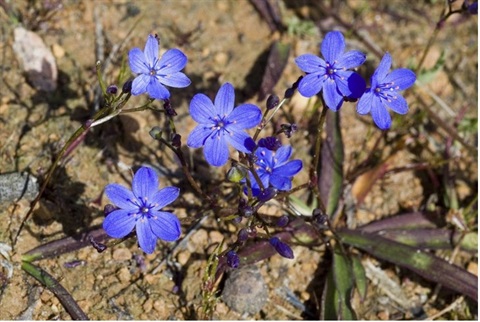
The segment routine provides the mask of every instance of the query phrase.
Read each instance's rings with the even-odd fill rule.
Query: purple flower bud
[[[269,241],[270,243],[274,248],[281,256],[286,258],[293,259],[294,257],[294,255],[292,249],[286,244],[280,241],[280,239],[276,237],[272,237]]]
[[[232,268],[234,269],[238,268],[240,263],[240,259],[236,252],[232,250],[231,250],[226,253],[227,260],[227,265]]]
[[[165,99],[164,102],[164,108],[167,114],[167,115],[172,116],[172,117],[177,115],[177,114],[173,107],[172,107],[169,99]]]
[[[171,142],[173,147],[180,148],[181,146],[181,135],[180,135],[176,133],[172,135],[172,137]]]
[[[244,228],[243,228],[239,230],[237,237],[237,241],[241,243],[245,242],[248,238],[249,236],[248,229]]]
[[[274,151],[278,150],[282,145],[280,141],[277,137],[271,136],[269,137],[263,138],[259,140],[258,145],[259,147],[263,147],[269,150]]]
[[[122,92],[128,94],[131,92],[132,86],[133,81],[131,80],[127,80],[129,81],[126,81],[122,87]]]
[[[106,90],[107,94],[116,95],[118,91],[118,87],[115,85],[109,85]]]
[[[288,225],[289,221],[289,217],[286,215],[282,215],[284,216],[279,217],[276,223],[277,226],[280,227],[284,227]]]
[[[247,205],[240,208],[239,207],[240,215],[247,218],[252,216],[254,212],[254,210],[252,206]]]
[[[261,191],[257,197],[259,201],[265,202],[269,200],[270,200],[276,196],[278,191],[276,188],[272,187],[269,187]]]
[[[113,211],[117,209],[117,207],[115,207],[115,206],[111,204],[107,204],[106,206],[105,204],[104,211],[104,215],[106,216],[112,212]]]
[[[269,111],[270,110],[274,108],[279,105],[280,100],[278,96],[274,94],[272,94],[267,98],[266,107]]]
[[[285,92],[284,96],[287,100],[288,99],[292,97],[296,89],[297,89],[300,82],[303,78],[303,76],[300,76],[296,82],[291,86],[293,87],[288,88]]]

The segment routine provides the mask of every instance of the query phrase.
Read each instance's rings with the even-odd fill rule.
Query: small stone
[[[26,173],[22,174],[17,172],[0,174],[0,204],[7,203],[15,202],[20,199],[24,198],[28,200],[32,200],[35,198],[39,191],[37,180],[35,177]]]
[[[55,57],[55,58],[59,59],[64,57],[65,55],[65,51],[62,46],[61,46],[57,44],[53,44],[52,47],[52,52]]]
[[[227,65],[229,58],[227,53],[223,52],[218,52],[214,57],[214,59],[215,63],[222,67]]]
[[[158,315],[160,316],[165,316],[166,314],[166,306],[165,301],[161,300],[155,300],[153,303],[153,309],[160,314]]]
[[[117,261],[127,261],[131,259],[132,258],[132,254],[129,249],[123,248],[118,248],[116,249],[115,249],[112,255],[112,258]]]
[[[146,300],[142,307],[145,313],[148,313],[152,310],[153,306],[153,300],[150,298]]]
[[[33,87],[39,90],[50,92],[55,90],[57,86],[58,71],[54,57],[51,51],[37,34],[22,27],[17,27],[14,31],[14,38],[13,49],[17,57],[22,64],[23,69],[26,74],[28,79]]]
[[[223,301],[232,309],[241,314],[247,313],[250,314],[255,314],[261,310],[268,300],[268,290],[262,275],[256,266],[248,266],[231,272],[226,281],[222,296]]]
[[[117,276],[120,281],[124,283],[130,281],[131,277],[131,274],[128,268],[127,267],[123,267],[117,272]]]

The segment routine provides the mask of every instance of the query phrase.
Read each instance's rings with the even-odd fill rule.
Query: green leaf
[[[365,251],[379,258],[408,269],[416,273],[426,279],[442,285],[450,289],[465,295],[478,302],[478,282],[477,277],[464,269],[459,267],[433,255],[421,251],[416,248],[393,241],[383,237],[377,234],[354,230],[344,229],[339,229],[336,232],[342,243],[356,247]]]
[[[352,266],[355,283],[355,285],[359,293],[362,302],[365,300],[367,292],[367,284],[368,286],[365,270],[358,256],[353,256],[351,257],[352,261]]]
[[[351,320],[356,319],[355,313],[351,307],[350,301],[352,292],[354,285],[353,274],[351,264],[349,257],[341,251],[340,247],[337,244],[333,256],[333,276],[338,299],[336,303],[336,310],[338,319],[343,320]]]
[[[342,192],[343,180],[343,163],[344,157],[343,148],[343,144],[340,127],[340,115],[328,109],[326,116],[326,130],[327,136],[321,147],[321,161],[317,170],[319,177],[319,190],[326,208],[326,212],[330,217],[336,209]]]

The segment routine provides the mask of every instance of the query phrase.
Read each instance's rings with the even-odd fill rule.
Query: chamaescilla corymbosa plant
[[[285,93],[282,99],[273,94],[268,97],[265,110],[254,104],[235,101],[235,86],[228,82],[219,84],[214,97],[198,92],[189,101],[188,115],[196,124],[190,133],[178,133],[175,125],[180,121],[170,103],[169,87],[185,88],[192,82],[182,71],[189,60],[180,49],[169,49],[160,57],[158,38],[149,34],[144,50],[135,47],[128,54],[130,69],[137,77],[126,82],[120,94],[105,85],[99,72],[99,78],[105,98],[105,106],[71,137],[47,174],[42,193],[61,158],[75,147],[87,131],[95,126],[100,126],[123,113],[155,109],[163,113],[168,129],[152,124],[151,137],[174,156],[182,172],[182,185],[169,186],[166,179],[159,180],[158,175],[152,167],[138,165],[131,177],[131,188],[115,183],[108,184],[104,190],[109,203],[105,206],[103,226],[93,228],[79,236],[72,236],[37,247],[23,255],[23,269],[53,291],[73,318],[86,319],[86,315],[67,291],[55,279],[32,262],[90,246],[101,252],[128,239],[138,244],[138,250],[149,254],[156,253],[160,245],[169,249],[168,256],[172,256],[176,245],[207,217],[221,223],[232,223],[236,230],[232,233],[225,232],[224,241],[215,247],[208,261],[203,280],[201,317],[211,317],[217,298],[217,288],[224,273],[277,255],[295,261],[295,245],[309,246],[324,244],[331,259],[320,301],[322,319],[356,319],[358,313],[352,303],[353,293],[357,290],[363,300],[366,295],[366,274],[358,255],[363,252],[411,271],[430,281],[473,299],[477,300],[476,277],[465,270],[425,250],[458,247],[472,252],[472,234],[455,232],[435,225],[424,212],[401,214],[360,227],[346,226],[346,199],[347,176],[343,168],[344,156],[340,122],[340,116],[344,108],[356,109],[362,121],[372,123],[376,131],[386,133],[393,126],[390,110],[402,117],[408,117],[409,105],[408,92],[417,80],[417,74],[409,68],[392,68],[394,57],[388,52],[377,58],[378,66],[366,83],[361,67],[368,56],[359,50],[346,50],[347,44],[342,32],[334,30],[326,33],[321,42],[318,54],[304,53],[294,59],[300,77]],[[296,122],[280,124],[271,120],[281,119],[279,111],[287,105],[295,92],[305,97],[317,97],[319,104],[314,106],[315,130],[310,132],[312,157],[308,161],[300,159],[292,137],[302,130]],[[216,171],[223,171],[223,180],[217,181],[197,177],[186,151],[201,149],[207,165]],[[190,218],[180,218],[176,209],[178,200],[187,190],[192,191],[202,206],[189,212]],[[148,95],[146,104],[138,107],[128,107],[130,96]],[[310,204],[301,203],[293,194],[300,191],[309,195]],[[277,215],[267,214],[265,205],[281,205]],[[299,181],[302,170],[307,173],[305,182]],[[163,109],[154,107],[158,100],[163,101]],[[218,186],[213,189],[204,188],[214,184]],[[372,120],[365,118],[370,113]]]

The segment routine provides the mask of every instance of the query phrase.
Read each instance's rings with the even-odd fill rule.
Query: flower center
[[[157,74],[156,70],[152,68],[153,69],[150,69],[149,75],[151,76],[155,76]]]

